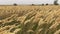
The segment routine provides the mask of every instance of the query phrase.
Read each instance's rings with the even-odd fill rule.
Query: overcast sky
[[[21,4],[39,4],[46,3],[53,4],[54,0],[0,0],[0,5],[3,4],[3,5],[6,4],[14,4],[12,3]],[[60,2],[59,0],[58,3]]]

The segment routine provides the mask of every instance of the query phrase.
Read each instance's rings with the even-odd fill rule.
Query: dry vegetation
[[[60,6],[56,6],[52,5],[53,6],[0,6],[0,34],[60,34]]]

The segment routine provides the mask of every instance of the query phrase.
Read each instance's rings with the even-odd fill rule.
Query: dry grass
[[[56,6],[52,5],[53,6],[0,6],[0,34],[60,34],[60,6]]]

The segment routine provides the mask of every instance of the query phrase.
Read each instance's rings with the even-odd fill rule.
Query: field
[[[54,5],[50,6],[52,5],[49,5],[45,6],[0,6],[0,34],[60,34],[60,5],[55,5],[57,6]]]

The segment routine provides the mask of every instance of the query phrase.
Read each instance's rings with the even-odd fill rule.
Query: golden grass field
[[[49,5],[47,6],[0,6],[0,34],[60,34],[60,6],[58,5],[54,6],[56,5],[51,5],[53,6]]]

